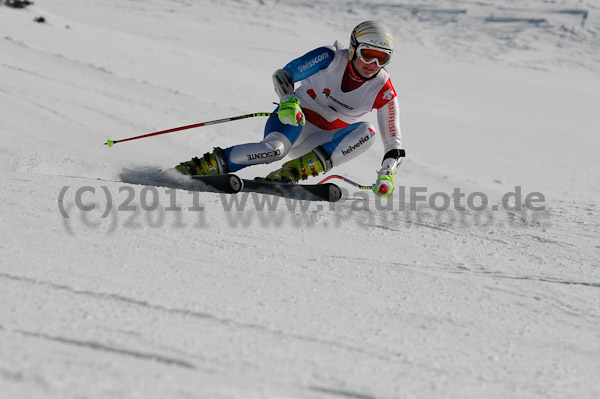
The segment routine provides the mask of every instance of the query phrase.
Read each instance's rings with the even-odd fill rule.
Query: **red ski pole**
[[[339,179],[358,188],[362,190],[371,190],[373,186],[368,186],[362,185],[347,178],[340,175],[332,175],[318,182],[317,184],[322,184],[332,179]]]
[[[119,140],[108,140],[104,145],[111,147],[116,143],[134,140],[148,137],[155,136],[178,131],[199,127],[232,121],[253,117],[262,116],[270,116],[274,114],[270,113],[253,113],[244,115],[232,117],[216,120],[199,123],[175,128],[170,129],[138,136]]]

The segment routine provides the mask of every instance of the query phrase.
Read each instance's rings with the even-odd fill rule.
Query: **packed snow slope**
[[[41,0],[26,9],[0,8],[0,398],[596,398],[600,393],[600,192],[597,150],[600,146],[600,6],[595,0],[388,1],[160,0]],[[207,127],[105,147],[103,142],[214,119],[274,109],[271,73],[302,53],[338,40],[346,44],[352,27],[366,19],[381,19],[394,30],[396,50],[389,69],[402,106],[401,123],[408,158],[396,176],[397,192],[387,203],[346,186],[345,199],[335,204],[297,202],[259,195],[230,196],[186,190],[186,184],[160,172],[213,148],[261,139],[264,117]],[[379,142],[355,162],[334,171],[370,185],[383,154]],[[241,170],[242,177],[263,176],[279,164]],[[528,197],[532,206],[517,208]]]

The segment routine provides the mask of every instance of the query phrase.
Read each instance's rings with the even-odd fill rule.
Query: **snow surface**
[[[23,10],[0,6],[0,342],[0,398],[594,398],[600,396],[600,191],[597,152],[600,147],[600,4],[594,0],[501,0],[387,1],[163,0],[41,0]],[[213,148],[260,139],[265,119],[256,118],[115,145],[109,149],[103,142],[239,114],[272,111],[275,96],[270,78],[273,70],[314,47],[348,39],[350,30],[364,19],[383,19],[394,31],[397,49],[389,69],[399,96],[404,140],[408,158],[395,180],[407,193],[386,204],[346,186],[346,198],[337,204],[301,203],[257,195],[222,196],[178,189],[158,172]],[[490,199],[486,211],[437,210],[443,199],[403,210],[413,187],[427,187],[427,193],[482,192]],[[365,184],[371,183],[383,153],[380,142],[358,160],[335,171]],[[500,200],[519,186],[524,197],[533,192],[543,193],[545,210],[503,210]],[[241,170],[242,177],[264,175],[277,164]],[[83,205],[97,205],[85,212],[75,205],[78,189]]]

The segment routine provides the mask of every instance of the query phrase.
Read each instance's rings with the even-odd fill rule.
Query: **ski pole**
[[[355,182],[345,177],[338,175],[332,175],[328,177],[317,183],[318,184],[322,184],[329,180],[334,178],[339,179],[356,187],[357,187],[362,190],[370,190],[373,188],[370,186],[365,186]]]
[[[274,114],[263,112],[261,113],[255,113],[237,116],[216,120],[199,123],[175,128],[147,134],[129,138],[118,140],[108,140],[104,145],[111,147],[116,143],[139,139],[178,131],[199,127],[232,121],[254,117],[261,116],[270,116]]]

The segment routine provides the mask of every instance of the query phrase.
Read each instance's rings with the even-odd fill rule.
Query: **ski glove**
[[[387,198],[391,195],[393,191],[394,185],[393,181],[394,173],[390,171],[380,171],[379,176],[376,181],[372,186],[372,189],[375,194],[383,198]]]
[[[305,117],[299,105],[299,103],[294,95],[285,95],[281,100],[281,104],[278,110],[278,116],[280,121],[284,124],[288,124],[296,126],[300,123],[303,127],[305,124]]]
[[[378,177],[376,181],[372,186],[372,189],[376,195],[386,198],[392,194],[394,186],[393,180],[395,172],[401,163],[406,152],[402,149],[396,149],[387,152],[382,163],[382,168],[378,173]]]

